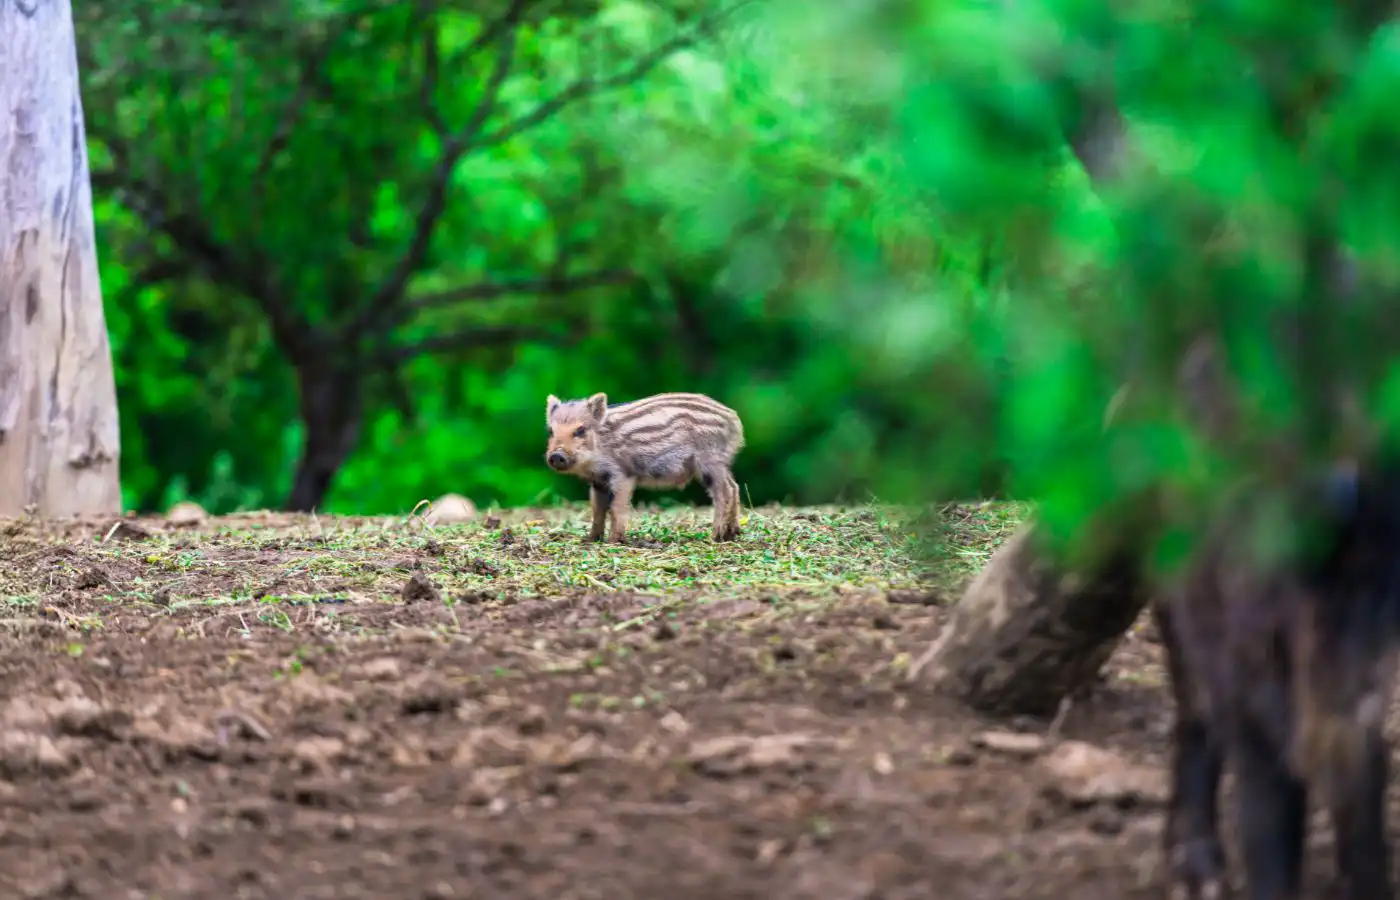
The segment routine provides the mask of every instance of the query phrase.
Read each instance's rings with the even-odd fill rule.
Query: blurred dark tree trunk
[[[296,512],[310,512],[321,506],[335,476],[356,448],[361,434],[365,411],[364,376],[353,367],[315,360],[301,361],[296,367],[300,398],[300,410],[304,428],[303,446],[285,509]]]
[[[705,379],[715,371],[717,348],[711,332],[723,333],[727,330],[723,322],[716,323],[718,328],[712,328],[707,311],[701,309],[701,303],[695,286],[687,283],[679,276],[673,276],[666,279],[675,309],[677,330],[676,339],[688,374],[697,379]]]
[[[118,410],[112,359],[99,281],[89,167],[71,10],[68,0],[28,3],[0,2],[0,515],[16,515],[31,505],[42,515],[109,514],[121,511]]]

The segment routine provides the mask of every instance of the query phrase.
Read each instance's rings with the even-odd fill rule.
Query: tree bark
[[[356,448],[360,437],[364,411],[362,377],[354,371],[312,363],[297,366],[300,395],[300,411],[305,430],[303,447],[285,509],[296,512],[310,512],[321,506],[339,470]]]
[[[0,515],[13,516],[32,506],[43,516],[120,513],[118,414],[112,359],[100,290],[83,110],[80,97],[73,21],[69,0],[0,0]]]
[[[940,636],[911,668],[913,678],[926,670],[933,683],[979,711],[994,715],[1048,715],[1055,712],[1061,701],[1092,683],[1122,636],[1145,607],[1149,597],[1139,569],[1140,554],[1125,544],[1080,574],[1064,566],[1043,548],[1034,525],[1027,525],[999,548],[968,588]]]
[[[1091,685],[1121,639],[1147,605],[1152,587],[1145,570],[1146,551],[1164,518],[1163,497],[1157,490],[1123,498],[1098,511],[1086,525],[1094,552],[1075,565],[1051,553],[1032,525],[1028,525],[998,550],[970,586],[940,636],[912,667],[911,677],[926,670],[937,687],[962,698],[970,706],[986,713],[1044,715],[1055,711],[1061,701]],[[1176,395],[1186,417],[1207,439],[1218,444],[1233,438],[1237,419],[1237,396],[1229,380],[1221,344],[1213,335],[1203,334],[1186,347],[1176,369]]]

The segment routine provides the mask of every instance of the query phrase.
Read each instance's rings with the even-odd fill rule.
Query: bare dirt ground
[[[581,510],[524,510],[430,531],[417,522],[242,516],[183,526],[159,519],[64,524],[0,522],[0,896],[31,898],[600,898],[820,900],[1159,897],[1160,782],[1168,711],[1157,647],[1145,629],[1126,640],[1098,692],[1072,707],[1058,734],[1111,754],[1077,764],[1130,789],[1105,789],[1053,765],[1054,753],[981,746],[984,729],[1044,734],[1047,722],[984,722],[906,682],[905,671],[939,629],[943,603],[1014,524],[1014,511],[985,506],[948,508],[954,541],[940,568],[916,578],[908,527],[874,509],[755,510],[738,545],[714,546],[705,538],[708,510],[640,517],[634,547],[583,546]]]

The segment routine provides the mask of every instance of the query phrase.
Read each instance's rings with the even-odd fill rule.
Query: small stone
[[[62,774],[70,769],[72,765],[71,756],[62,748],[47,736],[39,736],[35,750],[35,759],[41,771],[50,775]]]
[[[1155,768],[1130,763],[1115,753],[1080,741],[1066,741],[1042,758],[1041,764],[1052,782],[1048,790],[1075,805],[1088,806],[1100,803],[1110,803],[1125,807],[1134,805],[1161,806],[1168,800],[1168,787],[1163,773]]]
[[[523,710],[517,728],[519,733],[526,736],[542,734],[546,729],[548,722],[547,711],[539,705],[531,704]]]
[[[423,519],[430,525],[436,525],[459,524],[471,521],[476,518],[478,511],[474,503],[464,496],[454,493],[446,493],[433,502],[430,509]]]
[[[401,671],[401,665],[398,660],[392,657],[379,657],[368,662],[363,666],[361,673],[364,678],[371,681],[387,681],[399,679]]]
[[[756,862],[764,866],[770,866],[778,859],[784,848],[784,842],[779,839],[769,839],[760,843],[755,854]]]
[[[332,836],[337,839],[342,840],[347,839],[352,836],[355,830],[356,824],[354,817],[347,814],[340,817],[332,829]]]
[[[973,737],[972,742],[974,747],[1004,754],[1027,758],[1037,756],[1046,750],[1048,743],[1045,738],[1036,734],[1005,731],[984,731]]]
[[[691,727],[689,722],[679,713],[673,710],[666,713],[659,722],[660,726],[672,734],[683,735],[689,732]]]
[[[50,712],[58,731],[63,734],[87,737],[115,738],[119,729],[130,724],[131,716],[122,710],[106,709],[85,696],[74,696],[55,702]]]
[[[187,527],[196,526],[206,521],[208,517],[207,511],[199,504],[189,501],[185,501],[176,504],[170,508],[167,514],[167,522],[177,527]]]
[[[415,739],[395,746],[391,753],[391,760],[396,767],[406,770],[420,769],[429,765],[430,759],[420,740]]]
[[[802,734],[782,735],[740,736],[722,736],[699,741],[693,744],[688,755],[692,765],[701,773],[721,777],[769,769],[791,769],[801,767],[800,751],[820,742],[811,736]]]
[[[337,738],[331,737],[310,737],[297,742],[292,749],[292,754],[294,758],[317,767],[324,767],[342,754],[345,748],[344,742]]]

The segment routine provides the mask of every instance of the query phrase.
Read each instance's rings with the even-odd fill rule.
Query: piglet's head
[[[552,393],[546,400],[548,443],[545,459],[550,468],[558,472],[584,474],[591,470],[599,448],[597,431],[607,417],[607,396],[603,393],[596,393],[585,400],[581,399],[562,401]]]

